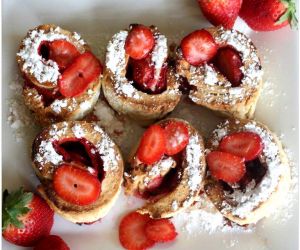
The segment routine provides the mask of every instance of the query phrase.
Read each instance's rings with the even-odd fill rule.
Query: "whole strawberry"
[[[296,11],[295,4],[293,0],[244,0],[242,6],[239,16],[247,23],[249,27],[256,31],[271,31],[279,29],[290,24],[292,27],[297,25]]]
[[[54,213],[43,199],[36,195],[30,192],[25,192],[22,187],[18,191],[12,192],[10,195],[6,189],[3,193],[2,216],[2,234],[5,239],[10,242],[17,245],[22,246],[33,246],[40,238],[49,234],[53,224]]]
[[[38,242],[35,246],[33,250],[70,250],[69,246],[66,243],[62,238],[56,235],[49,235],[44,237],[40,240]]]
[[[209,22],[216,26],[221,25],[225,28],[230,30],[233,26],[240,10],[242,4],[242,0],[198,0],[198,3],[201,9],[203,14],[207,19]]]

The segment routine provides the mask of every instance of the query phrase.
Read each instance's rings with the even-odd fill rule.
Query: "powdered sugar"
[[[38,52],[39,47],[42,41],[52,41],[60,39],[68,40],[68,36],[58,33],[59,30],[55,29],[50,30],[50,32],[45,33],[45,31],[40,29],[40,30],[35,29],[30,31],[27,37],[22,41],[23,47],[17,55],[21,57],[24,61],[23,68],[24,71],[33,75],[40,83],[49,82],[56,84],[59,76],[60,76],[58,64],[52,60],[45,60]]]
[[[132,84],[134,82],[128,81],[125,76],[126,68],[126,58],[125,45],[126,39],[128,35],[128,31],[122,30],[114,35],[109,42],[107,47],[106,60],[106,67],[113,73],[112,79],[114,82],[114,86],[118,94],[122,94],[126,96],[136,98],[140,98],[137,91]]]
[[[55,99],[51,105],[50,105],[53,111],[58,114],[59,113],[62,111],[62,108],[66,108],[68,103],[66,99],[61,99],[63,100],[57,99],[56,100]]]
[[[253,227],[249,227],[245,228],[233,223],[229,224],[227,219],[224,218],[220,212],[216,209],[208,198],[204,192],[199,198],[199,201],[192,207],[188,210],[175,215],[172,220],[177,228],[182,231],[187,233],[191,236],[198,235],[204,233],[212,234],[218,232],[249,232],[253,231]]]
[[[102,129],[97,125],[94,126],[95,131],[96,131],[101,134],[101,139],[96,146],[97,149],[103,161],[103,167],[104,171],[112,170],[116,170],[118,167],[118,162],[120,158],[119,154],[116,154],[115,149],[115,145],[112,141]]]
[[[152,52],[151,59],[152,63],[154,64],[155,72],[155,77],[156,79],[159,78],[161,69],[163,65],[166,60],[168,55],[167,38],[163,35],[159,34],[156,34],[154,35],[155,39],[155,45]]]
[[[186,148],[186,156],[188,175],[188,184],[191,191],[192,192],[199,190],[200,185],[202,181],[203,172],[204,170],[204,165],[203,167],[200,160],[202,156],[203,158],[203,152],[200,145],[200,141],[198,137],[198,135],[194,135],[189,138],[189,142]]]
[[[28,133],[28,129],[30,129],[34,128],[34,121],[32,116],[30,112],[25,105],[24,102],[22,95],[22,91],[23,87],[22,81],[19,76],[20,75],[16,75],[16,77],[14,80],[10,82],[9,87],[11,91],[13,96],[8,102],[8,107],[7,122],[13,131],[14,136],[17,142],[21,142]]]
[[[149,176],[158,176],[161,172],[162,171],[166,171],[170,169],[174,164],[175,162],[172,157],[167,157],[160,160],[160,161],[153,165],[150,171],[149,172]]]
[[[85,136],[85,133],[83,128],[79,124],[75,124],[72,128],[72,132],[73,132],[76,138],[81,138]]]
[[[39,150],[35,157],[35,160],[40,163],[44,165],[44,164],[51,163],[55,165],[58,165],[63,159],[63,157],[56,152],[53,146],[53,145],[52,141],[48,140],[44,141],[43,141],[40,143]]]

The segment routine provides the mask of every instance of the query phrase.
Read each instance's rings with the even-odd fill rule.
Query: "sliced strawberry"
[[[150,192],[157,189],[162,183],[164,179],[162,176],[158,176],[154,178],[148,183],[146,188],[148,189],[146,190]]]
[[[240,56],[238,52],[232,48],[230,47],[226,47],[219,49],[214,59],[214,64],[225,77],[231,82],[233,87],[236,87],[240,85],[243,77],[243,72],[242,74],[241,68],[243,64]]]
[[[56,235],[50,235],[43,238],[37,243],[33,249],[34,250],[70,250],[70,249],[63,239],[60,237]]]
[[[226,152],[242,157],[247,161],[253,160],[254,159],[262,152],[263,148],[263,144],[261,139],[260,136],[255,133],[251,132],[237,132],[226,136],[222,138],[222,139],[219,146],[219,150],[225,152]]]
[[[101,189],[101,184],[99,180],[94,176],[87,171],[68,164],[63,164],[57,168],[54,174],[53,181],[53,186],[56,193],[63,199],[73,204],[80,205],[87,205],[91,204],[97,200],[100,195]]]
[[[102,71],[102,66],[100,62],[93,54],[89,52],[85,52],[76,58],[71,64],[63,73],[61,77],[58,82],[59,90],[63,96],[68,97],[73,97],[79,95],[85,91],[88,87],[90,83],[96,79]]]
[[[119,238],[120,242],[125,249],[136,250],[143,250],[152,247],[155,243],[154,241],[147,238],[145,233],[145,229],[147,222],[152,219],[147,215],[142,215],[136,212],[131,212],[122,219],[120,224],[119,227]]]
[[[189,139],[189,133],[188,128],[185,123],[178,121],[170,121],[165,127],[164,129],[166,134],[166,154],[169,155],[174,155],[178,153],[184,149],[188,143]]]
[[[151,65],[151,61],[150,57],[146,57],[146,58],[139,60],[131,60],[132,70],[132,77],[135,82],[142,87],[146,87],[148,85],[146,85],[154,76],[154,67],[155,66]]]
[[[137,156],[139,160],[146,164],[152,164],[161,159],[161,158],[165,152],[166,146],[166,138],[164,129],[162,128],[158,125],[152,125],[145,131],[143,135],[137,151]]]
[[[134,25],[130,31],[127,37],[125,44],[125,50],[128,55],[132,58],[137,60],[140,59],[145,58],[152,49],[155,43],[154,37],[151,30],[147,27],[143,25]]]
[[[149,93],[156,94],[162,93],[167,87],[167,71],[168,69],[167,64],[164,64],[160,72],[159,77],[155,77],[155,75],[149,82],[148,80],[147,86],[148,91],[149,89]]]
[[[164,242],[171,241],[175,239],[177,235],[177,233],[173,224],[170,220],[166,219],[159,219],[155,220],[150,220],[146,225],[146,237],[156,242]]]
[[[184,58],[191,64],[195,66],[198,66],[208,61],[213,58],[217,51],[217,47],[218,47],[214,40],[214,39],[211,34],[207,31],[203,29],[201,30],[197,30],[191,33],[182,39],[180,47],[181,47]]]
[[[244,159],[242,158],[229,153],[217,151],[213,151],[208,154],[206,158],[209,169],[213,177],[223,180],[223,181],[232,183],[237,182],[243,177],[246,172],[246,168],[245,166]]]
[[[55,40],[49,43],[49,58],[57,63],[61,71],[62,70],[63,70],[69,66],[75,58],[79,56],[80,54],[76,47],[71,43],[65,40]]]
[[[161,69],[159,77],[155,77],[155,70],[153,65],[151,65],[151,60],[150,56],[140,60],[131,60],[132,74],[133,81],[136,83],[138,88],[143,91],[147,93],[153,94],[157,94],[160,93],[166,89],[166,85],[167,85],[166,81],[167,65],[164,65]]]

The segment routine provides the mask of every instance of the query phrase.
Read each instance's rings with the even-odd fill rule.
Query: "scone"
[[[163,120],[149,127],[144,134],[141,140],[137,150],[134,150],[134,155],[130,161],[130,168],[125,171],[125,194],[130,195],[135,195],[147,199],[147,203],[141,208],[136,211],[142,214],[148,214],[153,218],[168,218],[189,207],[194,201],[203,186],[205,171],[204,143],[202,137],[197,130],[184,120],[171,118]]]
[[[256,121],[232,119],[221,123],[213,132],[208,142],[207,146],[210,151],[206,158],[209,170],[205,182],[205,190],[208,196],[220,212],[230,220],[242,225],[254,223],[267,216],[273,211],[280,202],[284,202],[284,196],[288,192],[290,180],[290,170],[288,160],[280,142],[275,134],[270,131],[266,126]]]
[[[100,62],[92,53],[89,46],[81,38],[76,32],[70,32],[52,24],[43,24],[29,31],[21,43],[19,51],[17,54],[17,61],[25,82],[23,93],[26,106],[33,112],[38,123],[44,126],[59,121],[78,120],[82,119],[85,115],[91,112],[98,99],[100,93],[102,66]]]
[[[33,143],[32,150],[32,161],[35,172],[41,183],[37,190],[53,210],[66,219],[75,223],[91,223],[98,220],[106,215],[114,204],[120,192],[123,179],[123,162],[121,154],[117,146],[97,124],[80,121],[71,121],[54,124],[44,129],[36,138]]]
[[[253,43],[247,36],[236,30],[226,30],[222,27],[215,27],[196,31],[190,34],[183,39],[180,46],[177,51],[177,73],[182,77],[187,80],[190,86],[189,98],[195,103],[215,111],[223,115],[239,118],[252,118],[255,110],[257,101],[259,97],[262,87],[262,75],[263,73],[258,53]]]
[[[122,30],[114,35],[108,44],[107,48],[104,74],[102,87],[105,97],[111,106],[118,112],[126,115],[138,121],[142,124],[147,124],[156,119],[162,118],[174,109],[180,100],[181,94],[179,90],[179,84],[175,75],[175,68],[168,63],[168,49],[166,37],[160,33],[156,27],[152,26],[148,27],[141,25],[130,25],[129,30]]]

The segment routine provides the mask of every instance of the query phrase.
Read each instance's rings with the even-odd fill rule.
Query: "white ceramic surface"
[[[55,23],[69,30],[78,32],[90,43],[97,54],[101,54],[105,48],[106,43],[112,34],[132,23],[156,24],[167,37],[179,39],[184,35],[196,29],[209,26],[208,22],[203,18],[196,2],[191,0],[174,0],[170,1],[158,0],[143,1],[129,0],[102,0],[68,1],[54,0],[50,1],[32,0],[4,0],[2,14],[3,21],[2,86],[2,108],[3,112],[2,137],[3,150],[2,155],[2,188],[13,189],[21,185],[33,190],[38,182],[31,169],[29,155],[31,142],[37,130],[33,129],[27,135],[24,141],[16,142],[13,131],[6,122],[9,107],[8,103],[14,92],[7,87],[15,78],[18,71],[15,59],[15,54],[21,40],[29,29],[43,23]],[[264,90],[257,106],[256,119],[266,124],[275,132],[283,135],[282,140],[285,146],[293,152],[293,159],[298,166],[298,76],[298,33],[287,28],[275,32],[263,33],[251,32],[242,21],[238,20],[236,28],[249,34],[260,52],[265,73],[265,80],[271,82]],[[230,248],[242,250],[252,249],[293,250],[298,249],[298,205],[296,201],[291,210],[292,217],[286,222],[275,221],[271,218],[265,219],[258,224],[255,233],[245,234],[232,233],[228,234],[220,233],[212,234],[202,233],[195,237],[191,237],[185,233],[180,233],[178,239],[172,244],[158,245],[153,249],[206,249],[211,250],[229,248],[229,244],[223,244],[230,238],[236,243]],[[125,198],[121,195],[117,204],[101,222],[91,226],[77,226],[56,216],[52,233],[61,235],[70,246],[72,250],[121,249],[118,239],[118,224],[122,216],[129,210],[139,204],[134,204],[130,208]],[[175,113],[187,119],[191,119],[194,124],[206,132],[213,128],[216,119],[209,111],[194,106],[184,109],[178,109]],[[22,249],[3,241],[2,246],[6,250]]]

